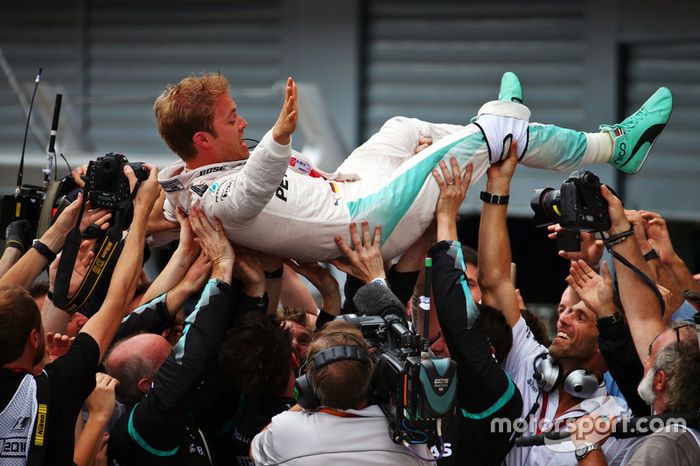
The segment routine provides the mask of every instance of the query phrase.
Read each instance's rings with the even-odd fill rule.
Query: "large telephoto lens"
[[[561,216],[560,205],[560,191],[550,187],[551,188],[536,189],[534,195],[531,200],[531,207],[535,214],[533,220],[537,226],[544,226],[556,223],[558,223]]]

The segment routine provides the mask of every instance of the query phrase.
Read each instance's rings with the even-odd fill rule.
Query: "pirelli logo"
[[[35,446],[44,446],[44,441],[47,418],[47,404],[39,404],[37,414],[37,425],[34,442]]]

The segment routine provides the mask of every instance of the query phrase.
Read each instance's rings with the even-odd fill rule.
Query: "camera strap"
[[[73,297],[68,297],[69,288],[76,259],[83,239],[79,227],[85,204],[84,199],[76,226],[68,235],[61,257],[55,281],[55,287],[52,299],[54,305],[70,314],[80,311],[88,317],[96,313],[106,296],[114,267],[123,247],[123,231],[117,223],[109,228],[100,242],[94,257],[78,290]]]
[[[642,271],[620,254],[612,249],[612,245],[618,244],[614,242],[609,243],[610,238],[614,238],[612,236],[608,238],[604,238],[606,248],[612,256],[635,273],[652,289],[655,294],[660,306],[660,311],[662,316],[665,314],[666,308],[663,297],[656,284]],[[618,234],[613,236],[619,236]]]

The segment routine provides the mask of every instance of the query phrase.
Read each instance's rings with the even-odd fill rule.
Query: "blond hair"
[[[196,149],[192,140],[194,134],[200,131],[206,131],[216,136],[213,126],[213,118],[215,101],[219,96],[228,94],[229,84],[225,77],[219,73],[209,73],[199,76],[188,76],[176,84],[169,84],[155,102],[153,107],[159,132],[169,148],[185,161],[196,155]]]

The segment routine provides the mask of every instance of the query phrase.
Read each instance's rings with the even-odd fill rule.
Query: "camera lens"
[[[541,226],[559,222],[561,216],[560,205],[560,190],[556,190],[553,188],[545,188],[535,190],[535,194],[531,200],[531,207],[535,214],[534,219],[536,225]]]

